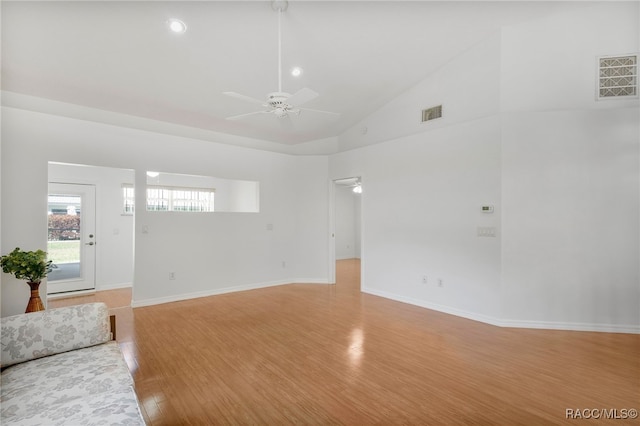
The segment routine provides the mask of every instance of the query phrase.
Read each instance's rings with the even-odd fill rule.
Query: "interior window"
[[[206,212],[259,212],[259,182],[255,181],[235,180],[204,176],[147,171],[146,211]],[[125,210],[128,204],[125,198]],[[134,188],[131,188],[130,196]],[[127,193],[122,194],[126,198]],[[132,203],[130,208],[134,208]]]

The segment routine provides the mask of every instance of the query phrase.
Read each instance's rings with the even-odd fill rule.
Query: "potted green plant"
[[[43,278],[52,271],[52,261],[46,259],[47,255],[43,250],[30,251],[23,251],[16,247],[10,254],[0,257],[0,264],[3,272],[12,274],[18,279],[22,279],[26,280],[31,289],[31,295],[25,313],[31,312],[40,311],[45,309],[39,294],[39,287]]]

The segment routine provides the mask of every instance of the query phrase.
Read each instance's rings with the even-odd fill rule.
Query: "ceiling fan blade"
[[[254,115],[266,113],[271,113],[271,111],[254,111],[256,112],[247,113],[229,117],[226,118],[226,120],[234,120],[249,116]]]
[[[279,119],[281,127],[283,130],[292,130],[293,128],[293,124],[291,118],[289,114],[286,115],[288,116],[282,117]]]
[[[334,115],[334,116],[338,116],[341,114],[339,113],[321,110],[306,108],[298,108],[302,111],[308,111],[320,113]]]
[[[287,99],[287,103],[292,106],[298,106],[310,101],[314,99],[320,95],[312,90],[307,88],[303,88],[298,91]]]
[[[256,103],[261,105],[265,105],[265,102],[262,100],[260,100],[244,95],[234,92],[223,92],[225,95],[249,102]]]

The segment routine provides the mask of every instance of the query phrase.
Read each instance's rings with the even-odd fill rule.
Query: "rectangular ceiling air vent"
[[[430,121],[431,120],[442,117],[442,105],[437,106],[422,110],[422,122]]]
[[[638,76],[637,69],[638,55],[629,55],[628,56],[600,57],[599,60],[598,99],[618,98],[638,97]]]

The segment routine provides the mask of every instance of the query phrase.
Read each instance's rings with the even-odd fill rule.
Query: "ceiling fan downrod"
[[[308,88],[302,88],[292,95],[288,93],[283,92],[282,85],[282,41],[281,18],[282,12],[287,10],[288,4],[288,0],[272,0],[271,5],[273,10],[278,12],[278,91],[267,94],[267,102],[235,92],[223,92],[223,94],[245,101],[271,108],[270,109],[251,112],[226,118],[232,120],[259,114],[272,114],[280,118],[287,118],[291,113],[299,115],[302,110],[334,115],[340,115],[337,113],[307,108],[301,108],[302,105],[316,98],[319,94]]]
[[[282,12],[287,10],[288,6],[288,0],[272,0],[271,7],[272,5],[272,9],[278,12],[278,92],[282,92],[282,62],[281,23],[281,18]]]
[[[271,3],[272,9],[275,11],[286,11],[288,7],[288,0],[272,0]]]

